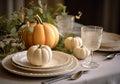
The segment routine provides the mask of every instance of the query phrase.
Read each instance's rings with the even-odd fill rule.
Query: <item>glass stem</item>
[[[91,64],[92,61],[93,51],[90,51],[90,55],[86,58],[86,63],[87,65]]]
[[[91,51],[90,54],[90,63],[93,62],[93,58],[92,60],[93,56],[93,51]]]

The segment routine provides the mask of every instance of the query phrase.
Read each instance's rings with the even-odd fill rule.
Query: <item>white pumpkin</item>
[[[82,39],[80,37],[76,36],[77,37],[67,37],[64,42],[65,48],[69,50],[70,51],[74,51],[72,50],[78,46],[81,47],[82,45]]]
[[[86,57],[90,55],[90,51],[85,47],[76,47],[75,49],[74,47],[73,53],[75,57],[82,60],[86,58]]]
[[[42,46],[38,45],[33,45],[35,46],[32,46],[28,49],[27,54],[27,58],[29,62],[33,65],[40,66],[42,66],[48,63],[52,60],[52,51],[50,47],[46,45],[40,45]]]

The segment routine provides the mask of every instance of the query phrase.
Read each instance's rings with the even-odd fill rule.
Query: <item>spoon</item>
[[[88,72],[88,70],[82,71],[82,70],[75,73],[71,74],[69,74],[64,76],[60,76],[59,78],[59,76],[54,78],[48,79],[50,80],[42,81],[41,84],[50,84],[64,79],[75,80],[81,77],[82,75],[83,74],[87,72]]]

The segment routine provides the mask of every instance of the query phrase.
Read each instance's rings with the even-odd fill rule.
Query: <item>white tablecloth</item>
[[[57,84],[63,84],[61,83],[70,84],[120,84],[120,55],[111,60],[104,60],[105,58],[106,57],[98,54],[95,55],[93,59],[98,62],[100,66],[98,68],[92,69],[86,74],[82,75],[82,77],[77,80],[73,81],[64,80],[54,83]],[[79,65],[78,70],[81,69],[86,69],[84,68],[80,66]],[[81,66],[81,61],[80,64]]]
[[[114,59],[110,60],[104,60],[105,58],[105,54],[107,53],[101,53],[103,54],[97,53],[96,52],[94,58],[93,56],[94,61],[97,61],[98,62],[100,66],[98,68],[92,69],[90,71],[83,75],[79,79],[71,81],[71,80],[66,79],[53,83],[56,84],[63,84],[61,83],[66,84],[120,84],[120,55],[116,56]],[[44,78],[35,78],[25,77],[17,75],[10,73],[4,69],[3,69],[1,65],[0,66],[0,84],[41,84],[41,80],[46,79]],[[76,71],[80,70],[84,70],[86,68],[81,67],[81,62],[83,61],[79,61],[79,65]]]

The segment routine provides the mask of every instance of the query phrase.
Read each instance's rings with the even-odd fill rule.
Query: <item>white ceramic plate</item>
[[[72,61],[73,63],[73,58],[71,56],[70,59],[69,63],[65,65],[60,67],[50,68],[32,68],[24,67],[14,63],[15,62],[11,62],[13,63],[11,64],[17,68],[29,71],[40,72],[50,72],[63,70],[67,69],[70,65],[71,67]]]
[[[8,55],[10,56],[6,56],[2,61],[2,66],[7,70],[12,73],[24,76],[33,77],[48,77],[61,75],[69,73],[73,71],[77,68],[78,62],[78,60],[73,56],[70,57],[73,58],[73,62],[72,63],[69,67],[64,70],[57,71],[51,72],[38,72],[28,71],[14,67],[12,64],[12,60],[11,59],[13,55]]]
[[[104,32],[103,35],[103,37],[100,49],[98,50],[101,51],[120,51],[120,35],[113,33]]]
[[[52,51],[53,57],[52,61],[49,63],[43,66],[36,66],[32,65],[28,62],[26,53],[28,52],[24,51],[22,52],[17,53],[12,56],[12,60],[15,64],[25,67],[35,69],[37,68],[42,69],[48,69],[60,67],[64,66],[68,64],[69,64],[70,58],[71,57],[67,54],[63,53],[59,51]]]

